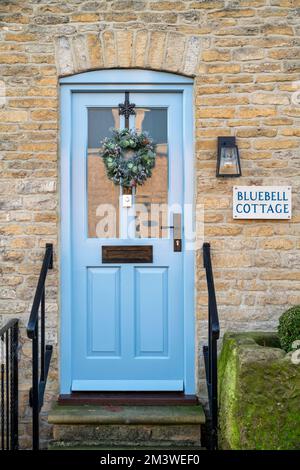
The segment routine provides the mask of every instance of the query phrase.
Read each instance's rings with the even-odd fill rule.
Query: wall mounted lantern
[[[218,154],[216,176],[219,177],[223,176],[232,177],[237,177],[241,176],[241,169],[239,153],[236,143],[235,137],[229,136],[227,137],[218,137]]]

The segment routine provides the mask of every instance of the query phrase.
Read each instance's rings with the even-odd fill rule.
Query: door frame
[[[60,256],[60,363],[60,394],[71,394],[72,370],[72,255],[71,230],[71,137],[72,115],[72,94],[78,92],[109,92],[114,91],[173,92],[182,93],[183,115],[183,196],[184,207],[188,204],[192,205],[193,215],[193,224],[195,228],[195,203],[194,182],[195,176],[194,165],[193,83],[193,79],[188,77],[170,73],[136,69],[111,69],[79,73],[59,80],[60,86]],[[195,338],[196,334],[195,309],[195,250],[186,250],[183,242],[183,253],[184,337],[184,394],[196,394],[196,359]]]

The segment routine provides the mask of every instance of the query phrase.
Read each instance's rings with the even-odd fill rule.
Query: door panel
[[[136,324],[135,328],[136,332],[136,356],[167,356],[168,350],[168,268],[161,267],[157,268],[147,268],[144,267],[135,269],[135,312]]]
[[[71,240],[73,256],[72,269],[72,296],[73,300],[72,323],[72,390],[183,390],[183,278],[182,253],[173,251],[173,232],[160,226],[171,225],[173,213],[181,210],[183,188],[182,135],[182,95],[178,93],[130,93],[130,100],[136,104],[136,116],[130,116],[130,126],[149,131],[157,144],[156,166],[150,180],[136,190],[134,210],[123,208],[120,202],[120,188],[107,179],[103,163],[99,154],[100,142],[105,136],[109,136],[111,127],[124,127],[124,118],[118,115],[118,105],[124,101],[124,93],[111,92],[107,93],[72,93],[72,159],[71,164],[72,186],[72,233]],[[139,264],[131,263],[107,265],[101,262],[101,245],[149,245],[153,245],[153,264]]]
[[[88,295],[88,333],[90,340],[90,347],[89,349],[91,354],[95,353],[99,356],[118,356],[120,353],[120,268],[116,267],[112,268],[87,268],[88,277],[87,281]]]

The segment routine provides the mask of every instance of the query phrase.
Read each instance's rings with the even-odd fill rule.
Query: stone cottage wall
[[[300,168],[299,152],[300,130],[300,108],[295,97],[300,88],[300,0],[232,0],[164,1],[120,0],[116,1],[50,0],[14,0],[0,3],[0,40],[1,222],[1,315],[4,320],[13,316],[21,317],[22,327],[21,410],[23,423],[21,429],[23,447],[29,444],[30,422],[27,395],[30,381],[29,366],[30,345],[25,338],[25,329],[45,243],[55,243],[55,269],[49,280],[47,336],[55,348],[44,408],[44,422],[51,400],[57,396],[58,384],[57,370],[59,306],[58,236],[59,232],[59,123],[58,78],[78,72],[105,68],[134,67],[179,73],[195,77],[194,93],[196,182],[197,202],[205,204],[205,239],[212,244],[218,302],[222,329],[273,329],[281,312],[290,305],[300,302],[299,208]],[[293,219],[289,221],[233,221],[231,213],[232,186],[237,180],[215,178],[216,138],[220,135],[235,135],[240,149],[243,177],[238,180],[238,184],[288,184],[293,186],[294,204]],[[197,337],[205,338],[206,298],[200,252],[197,256]],[[47,440],[50,430],[45,423],[42,437]]]

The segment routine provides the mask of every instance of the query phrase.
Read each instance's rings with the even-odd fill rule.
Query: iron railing
[[[220,330],[217,306],[214,283],[213,273],[211,260],[210,247],[210,243],[203,243],[203,259],[206,276],[208,296],[208,345],[203,346],[203,351],[205,367],[208,394],[209,408],[209,441],[208,446],[210,450],[217,450],[218,446],[218,384],[217,361],[217,344],[220,334]]]
[[[18,440],[18,358],[19,336],[19,328],[17,319],[12,319],[5,324],[0,330],[0,361],[1,365],[0,380],[0,399],[1,415],[0,419],[1,423],[1,450],[18,450],[19,445]]]
[[[32,408],[32,446],[33,450],[39,450],[39,416],[43,403],[48,374],[52,353],[52,345],[45,345],[45,284],[48,270],[53,268],[53,244],[46,244],[46,248],[33,303],[29,320],[27,327],[27,335],[32,341],[32,386],[29,393],[29,401]]]

